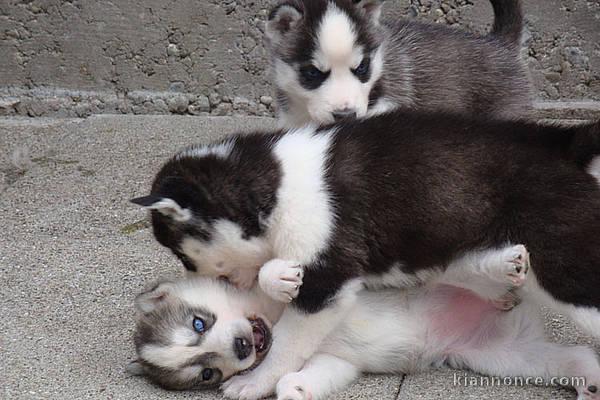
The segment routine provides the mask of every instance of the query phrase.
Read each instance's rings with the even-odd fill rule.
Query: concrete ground
[[[82,120],[0,119],[0,280],[2,289],[0,293],[0,397],[4,399],[221,399],[217,392],[164,392],[140,378],[127,376],[123,367],[135,356],[131,338],[133,325],[133,297],[143,288],[159,277],[178,275],[182,268],[152,237],[146,221],[146,213],[127,202],[131,197],[147,194],[153,175],[165,159],[186,144],[208,141],[238,129],[249,129],[271,125],[273,120],[253,118],[205,118],[158,116],[98,116]],[[454,384],[454,370],[442,370],[411,376],[366,376],[336,399],[531,399],[575,399],[574,393],[563,389],[543,387],[467,387]],[[558,316],[548,316],[548,333],[557,341],[569,343],[591,343]]]

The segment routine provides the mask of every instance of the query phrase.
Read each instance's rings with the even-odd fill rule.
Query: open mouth
[[[263,357],[268,351],[271,345],[272,339],[270,328],[267,324],[262,318],[258,317],[252,317],[248,319],[252,327],[253,337],[253,342],[257,357],[257,359]]]

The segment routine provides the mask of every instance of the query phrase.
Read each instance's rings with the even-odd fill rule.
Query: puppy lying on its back
[[[444,364],[498,377],[534,377],[548,384],[556,384],[559,377],[573,377],[567,384],[575,387],[581,400],[599,399],[600,367],[593,350],[585,347],[556,345],[545,340],[537,306],[523,303],[510,312],[502,312],[470,291],[445,284],[444,278],[454,279],[451,274],[422,288],[401,291],[393,288],[378,292],[360,291],[353,306],[299,371],[286,375],[277,383],[277,400],[318,400],[328,398],[331,393],[343,389],[362,372],[387,373],[406,373],[424,370]],[[280,316],[283,306],[265,297],[260,290],[240,291],[211,279],[193,279],[161,284],[137,297],[138,319],[135,337],[138,359],[127,368],[137,374],[145,375],[166,389],[197,389],[217,386],[235,374],[259,364],[268,350],[271,339],[271,327]],[[502,249],[485,252],[478,256],[485,262],[473,265],[469,259],[459,260],[457,267],[471,266],[461,282],[466,286],[478,287],[482,284],[504,290],[509,286],[522,284],[527,270],[527,254],[523,246],[508,246]],[[514,267],[521,267],[522,273],[515,282]]]
[[[396,112],[361,121],[348,122],[337,126],[235,136],[214,145],[188,148],[166,163],[155,179],[151,195],[133,201],[152,210],[154,234],[162,244],[169,247],[183,262],[186,267],[202,275],[225,276],[241,287],[252,287],[261,266],[271,259],[283,272],[301,264],[304,274],[303,285],[296,300],[286,309],[275,329],[277,339],[263,363],[249,374],[235,378],[229,389],[255,399],[271,392],[281,375],[298,369],[340,320],[360,283],[404,286],[421,282],[467,252],[503,246],[506,242],[523,243],[531,250],[533,274],[526,289],[537,300],[568,314],[594,335],[600,331],[600,186],[583,168],[600,152],[600,124],[563,128],[520,122],[477,121],[446,115],[419,115]]]
[[[414,21],[380,18],[382,0],[282,0],[272,11],[266,27],[266,35],[271,57],[271,66],[280,122],[286,126],[301,126],[310,122],[329,123],[342,118],[371,116],[396,108],[424,110],[431,112],[448,111],[474,115],[487,115],[499,117],[526,117],[531,109],[530,83],[519,53],[523,18],[519,0],[492,0],[495,17],[492,32],[483,37],[437,24],[427,24]]]

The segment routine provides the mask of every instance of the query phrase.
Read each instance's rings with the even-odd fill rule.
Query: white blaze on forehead
[[[353,23],[346,13],[345,13],[332,3],[330,3],[317,32],[317,42],[318,46],[316,58],[321,58],[332,63],[340,62],[352,58],[355,48],[356,38],[356,34]]]

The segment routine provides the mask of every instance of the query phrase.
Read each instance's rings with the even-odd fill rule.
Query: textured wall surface
[[[0,0],[0,114],[85,116],[94,113],[124,113],[237,114],[271,115],[273,107],[267,69],[267,55],[263,43],[264,22],[272,1],[265,0]],[[600,0],[524,0],[527,22],[523,54],[529,67],[540,100],[600,100]],[[492,19],[491,7],[486,0],[387,0],[385,15],[448,24],[476,32],[484,32],[490,27]]]

